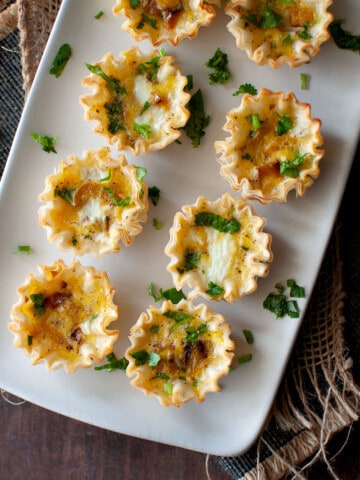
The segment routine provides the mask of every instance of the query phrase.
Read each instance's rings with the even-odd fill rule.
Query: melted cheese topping
[[[121,238],[125,246],[131,243],[133,236],[141,231],[138,222],[146,218],[146,212],[148,207],[146,186],[137,179],[136,167],[127,165],[124,156],[117,162],[109,157],[109,149],[105,148],[97,151],[88,151],[83,160],[71,156],[72,163],[61,162],[58,172],[46,178],[47,189],[38,197],[40,201],[48,202],[46,206],[40,209],[40,223],[49,229],[49,240],[60,239],[60,245],[64,248],[72,248],[79,252],[84,253],[89,251],[96,256],[111,251],[116,251],[120,249],[118,243]]]
[[[141,315],[136,325],[132,328],[130,339],[133,345],[126,351],[125,355],[129,362],[127,373],[130,377],[135,373],[139,376],[131,383],[147,392],[159,396],[160,400],[164,405],[173,404],[177,406],[193,398],[201,402],[208,391],[218,391],[217,378],[227,373],[232,356],[229,352],[235,347],[229,338],[230,328],[224,323],[224,319],[203,305],[193,306],[188,302],[183,300],[178,305],[174,305],[170,302],[165,302],[161,310],[150,307],[147,312]],[[148,361],[140,362],[135,360],[139,351],[151,355],[157,355],[156,365],[148,365]]]
[[[129,19],[124,23],[123,28],[126,31],[138,41],[148,39],[153,45],[157,46],[164,42],[168,42],[173,45],[177,45],[183,38],[192,38],[196,37],[200,27],[209,25],[215,18],[216,12],[211,6],[204,4],[203,0],[158,0],[141,0],[139,5],[135,8],[132,7],[130,0],[117,0],[117,4],[113,8],[114,15],[123,15]]]
[[[332,2],[328,0],[321,1],[315,0],[294,0],[294,2],[283,2],[279,0],[274,0],[267,5],[263,2],[248,2],[241,0],[237,2],[229,2],[224,9],[234,19],[229,23],[228,28],[236,37],[238,47],[246,49],[249,57],[259,64],[269,64],[277,69],[284,61],[292,66],[296,66],[304,63],[319,52],[319,45],[329,37],[327,27],[333,16],[327,12],[327,8]],[[268,21],[273,17],[274,22]]]
[[[318,119],[311,118],[309,105],[298,102],[293,94],[274,93],[266,89],[262,89],[257,96],[244,95],[240,107],[229,111],[224,129],[232,134],[224,141],[215,142],[216,152],[222,155],[218,161],[221,165],[220,174],[229,181],[234,191],[244,188],[244,178],[250,184],[250,194],[247,190],[244,195],[252,199],[251,192],[262,192],[255,195],[260,200],[268,200],[285,201],[288,190],[296,188],[298,194],[302,195],[304,191],[313,181],[308,177],[316,178],[319,174],[318,163],[323,154],[320,148],[322,144],[322,138],[319,132],[321,123]],[[259,123],[255,129],[252,120],[255,115]],[[279,127],[284,120],[287,127],[279,132]],[[294,169],[287,170],[282,167],[287,164]]]
[[[157,50],[143,55],[136,47],[122,53],[120,61],[115,61],[112,54],[108,54],[97,64],[109,78],[115,80],[122,89],[119,95],[119,90],[110,88],[109,83],[100,76],[95,74],[83,80],[83,84],[91,87],[96,86],[100,91],[92,96],[83,96],[80,101],[86,109],[86,118],[98,120],[99,124],[95,131],[104,134],[111,143],[118,142],[118,149],[128,149],[136,154],[145,153],[149,150],[156,150],[164,147],[180,135],[179,128],[184,126],[190,114],[185,107],[191,96],[183,91],[187,81],[186,77],[182,77],[178,68],[170,65],[174,58],[167,56],[161,56]]]
[[[60,260],[50,267],[44,266],[39,267],[41,275],[37,276],[30,274],[25,284],[18,289],[20,299],[17,305],[13,307],[11,315],[13,322],[9,324],[9,329],[15,333],[16,337],[15,345],[22,348],[32,357],[34,364],[44,360],[51,370],[61,365],[70,373],[78,368],[84,366],[88,367],[95,361],[100,361],[111,351],[114,341],[118,338],[119,332],[115,331],[108,332],[105,327],[117,318],[117,309],[112,302],[114,291],[110,284],[105,272],[97,272],[91,267],[82,267],[77,261],[68,267]]]
[[[241,199],[232,201],[230,195],[226,194],[213,204],[202,198],[198,199],[196,205],[183,207],[183,211],[176,214],[173,227],[170,231],[170,240],[164,252],[172,259],[167,269],[172,273],[176,288],[180,289],[185,283],[193,288],[187,298],[195,298],[199,295],[216,300],[224,299],[228,301],[233,301],[243,295],[250,293],[256,289],[255,277],[259,275],[263,276],[267,274],[267,263],[272,257],[270,250],[270,237],[260,231],[264,223],[264,219],[255,215],[251,208]],[[219,231],[213,227],[196,225],[195,219],[198,212],[215,214],[226,220],[236,219],[240,224],[240,230],[234,233]],[[213,291],[211,286],[216,287]]]

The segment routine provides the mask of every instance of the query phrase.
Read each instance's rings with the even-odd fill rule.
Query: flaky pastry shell
[[[104,136],[110,144],[115,144],[118,150],[126,150],[135,155],[143,154],[160,150],[176,140],[181,134],[180,128],[184,127],[190,115],[189,111],[186,106],[192,96],[184,91],[188,79],[182,75],[178,66],[173,65],[174,57],[164,55],[156,50],[143,54],[136,46],[126,51],[121,52],[117,61],[111,53],[107,53],[100,61],[88,66],[92,74],[82,80],[82,85],[93,90],[93,94],[81,96],[80,101],[85,110],[85,120],[97,121],[94,131]]]
[[[137,42],[144,40],[149,40],[155,47],[165,42],[175,46],[185,38],[192,39],[197,37],[199,28],[203,26],[208,26],[215,19],[216,13],[213,7],[208,4],[217,2],[209,2],[205,3],[201,0],[139,0],[137,3],[132,0],[117,0],[116,4],[113,8],[113,12],[115,16],[123,16],[128,19],[123,23],[122,28],[125,32],[129,33]]]
[[[38,265],[39,274],[30,273],[17,291],[19,298],[17,304],[13,305],[10,316],[12,321],[8,325],[9,330],[15,335],[14,345],[22,350],[30,357],[33,364],[44,363],[50,371],[63,367],[67,373],[72,373],[81,368],[87,368],[100,361],[113,351],[113,345],[119,336],[119,330],[107,330],[108,325],[118,318],[118,308],[113,302],[114,288],[110,283],[106,272],[97,271],[92,267],[85,267],[75,260],[69,267],[61,260],[56,260],[52,266]]]
[[[135,325],[131,328],[129,338],[132,345],[125,351],[125,356],[129,362],[126,372],[128,377],[137,376],[130,382],[133,386],[140,389],[147,395],[155,395],[163,406],[173,405],[179,407],[191,400],[203,402],[208,392],[216,392],[220,390],[218,380],[227,374],[233,357],[234,343],[230,338],[231,329],[229,324],[225,323],[224,317],[203,304],[195,305],[186,300],[182,300],[176,305],[166,300],[160,309],[151,306],[141,314]]]
[[[243,296],[254,292],[257,288],[257,278],[267,276],[269,269],[269,264],[272,260],[271,243],[272,235],[262,232],[266,219],[256,214],[251,206],[242,198],[233,198],[226,192],[222,197],[213,202],[203,197],[199,197],[195,204],[185,206],[175,214],[173,225],[170,230],[170,239],[165,249],[165,253],[170,257],[170,262],[167,267],[172,276],[175,287],[179,290],[186,285],[191,289],[188,295],[188,299],[194,299],[199,296],[212,300],[222,300],[233,302]]]
[[[70,154],[67,162],[61,161],[55,173],[46,177],[45,182],[45,189],[38,197],[39,201],[47,203],[39,209],[39,224],[47,229],[47,237],[50,242],[56,241],[60,250],[71,250],[78,255],[89,253],[96,257],[109,253],[119,252],[120,248],[120,240],[125,247],[131,245],[135,236],[142,231],[141,223],[146,221],[148,208],[148,188],[147,184],[138,173],[138,167],[127,164],[126,158],[121,154],[117,161],[112,158],[108,146],[98,149],[85,151],[82,159]]]
[[[321,120],[311,117],[311,108],[309,104],[299,102],[293,93],[273,92],[263,88],[256,97],[245,93],[240,106],[229,111],[226,116],[227,121],[222,129],[231,134],[223,141],[215,141],[215,150],[220,156],[217,160],[221,166],[220,175],[229,182],[234,191],[241,191],[243,197],[267,204],[274,201],[280,203],[286,202],[289,191],[295,190],[298,196],[303,196],[306,190],[320,174],[319,163],[325,152],[321,149],[323,139],[320,132]]]
[[[334,17],[327,10],[333,0],[290,0],[286,1],[276,0],[263,1],[259,0],[231,0],[225,4],[225,12],[232,18],[227,27],[230,32],[234,35],[237,47],[246,51],[249,58],[259,65],[268,65],[273,68],[277,68],[285,63],[292,67],[297,67],[308,62],[319,53],[321,44],[329,38],[328,26]]]

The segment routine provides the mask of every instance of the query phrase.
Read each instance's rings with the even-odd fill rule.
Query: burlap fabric
[[[345,309],[343,303],[345,298],[343,277],[342,246],[341,241],[344,228],[338,221],[331,238],[308,310],[266,427],[254,446],[244,455],[231,458],[218,457],[218,461],[226,472],[234,479],[275,480],[285,477],[303,479],[308,467],[319,459],[327,463],[330,474],[336,478],[325,450],[330,439],[336,432],[349,427],[360,416],[360,392],[353,380],[352,362],[347,345],[359,351],[359,335],[353,335],[346,346],[344,338],[344,311],[351,330],[356,324],[359,307],[358,263],[352,256],[347,268],[355,268],[354,272],[347,272],[352,278],[351,287],[355,293],[346,298]],[[16,83],[22,81],[19,70],[21,64],[23,89],[26,99],[59,7],[62,0],[22,0],[12,1],[0,0],[0,40],[5,39],[7,45],[2,45],[1,58],[2,92],[1,118],[6,118],[10,110],[12,121],[7,120],[7,134],[2,136],[1,163],[3,168],[10,145],[9,134],[13,136],[22,106],[23,94]],[[347,251],[357,251],[357,246],[345,246]],[[18,97],[14,102],[14,91]],[[351,237],[355,241],[359,239]]]

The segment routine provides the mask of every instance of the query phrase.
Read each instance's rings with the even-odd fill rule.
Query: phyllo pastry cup
[[[311,117],[311,106],[306,103],[300,103],[292,93],[273,92],[263,88],[256,96],[245,94],[239,107],[229,111],[226,116],[227,120],[223,129],[230,134],[225,140],[215,142],[215,150],[220,156],[217,160],[221,166],[220,175],[228,181],[234,191],[241,191],[243,197],[250,199],[257,200],[263,204],[274,202],[282,203],[286,202],[289,191],[295,190],[298,196],[303,196],[306,190],[320,174],[319,163],[325,152],[321,149],[323,139],[320,133],[321,121]]]
[[[242,198],[233,198],[226,192],[222,197],[213,202],[203,197],[199,197],[195,204],[185,206],[175,215],[173,225],[170,231],[170,239],[165,249],[165,253],[170,257],[170,262],[167,267],[172,276],[175,287],[179,290],[185,285],[190,288],[188,299],[194,299],[200,296],[212,300],[222,300],[233,302],[243,296],[254,292],[257,288],[257,277],[267,276],[272,258],[271,245],[272,236],[262,231],[266,222],[264,218],[256,214],[251,206]]]
[[[200,27],[210,25],[215,18],[216,13],[213,7],[208,4],[213,2],[205,2],[202,0],[135,0],[117,0],[116,4],[113,8],[113,12],[115,16],[122,16],[127,18],[121,28],[128,33],[138,42],[144,40],[150,41],[152,45],[157,46],[165,42],[175,46],[184,38],[192,39],[197,37],[198,33]]]
[[[118,150],[126,150],[135,155],[143,154],[160,150],[176,140],[181,134],[180,128],[184,127],[190,115],[189,111],[186,106],[191,97],[184,89],[188,81],[186,77],[182,75],[178,66],[173,65],[174,58],[156,50],[143,54],[136,46],[126,51],[121,52],[117,61],[112,53],[108,53],[98,62],[86,65],[92,74],[82,80],[82,85],[93,90],[92,94],[81,96],[80,101],[85,110],[85,120],[96,121],[95,132],[104,136],[110,144],[115,144]]]
[[[118,308],[113,302],[114,288],[110,283],[106,272],[97,271],[92,267],[85,267],[75,260],[69,267],[61,260],[57,260],[52,266],[38,265],[39,275],[30,273],[17,291],[19,298],[18,303],[13,306],[11,312],[11,321],[8,325],[9,330],[15,335],[14,345],[22,350],[30,357],[33,364],[44,363],[50,371],[63,367],[67,373],[72,373],[81,368],[87,368],[100,361],[113,351],[113,344],[118,338],[120,331],[108,329],[109,324],[118,318]]]
[[[145,169],[127,164],[126,158],[121,154],[117,160],[112,159],[108,146],[97,150],[86,150],[82,159],[72,155],[68,157],[69,162],[61,161],[55,173],[46,177],[45,182],[46,188],[38,197],[39,201],[47,203],[39,209],[39,224],[47,229],[47,237],[50,242],[56,241],[60,250],[71,250],[78,255],[89,253],[96,257],[109,253],[119,252],[120,248],[120,240],[125,247],[131,245],[135,236],[142,231],[141,223],[146,221],[148,208],[148,185],[143,179]]]
[[[333,0],[269,0],[265,1],[255,0],[230,0],[225,6],[225,11],[232,19],[226,28],[234,35],[237,47],[246,51],[249,58],[259,65],[268,65],[274,68],[278,68],[285,63],[293,68],[308,62],[319,53],[321,44],[329,38],[328,26],[334,17],[327,10]]]
[[[163,406],[173,405],[179,407],[191,400],[203,402],[208,392],[216,392],[220,390],[218,380],[227,374],[233,357],[234,343],[230,338],[231,329],[222,315],[218,314],[203,304],[195,305],[186,300],[181,300],[178,304],[174,304],[169,301],[165,301],[160,309],[151,306],[141,314],[137,322],[130,330],[130,336],[131,346],[125,351],[125,356],[129,362],[126,372],[128,377],[137,376],[130,382],[133,386],[140,389],[147,395],[155,395]]]

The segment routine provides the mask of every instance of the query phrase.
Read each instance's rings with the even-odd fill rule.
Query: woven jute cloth
[[[327,444],[334,434],[352,425],[360,416],[360,391],[353,378],[353,364],[344,337],[344,302],[357,302],[347,322],[356,322],[360,307],[358,288],[353,296],[346,296],[344,290],[341,234],[343,230],[341,222],[337,221],[293,352],[266,426],[256,443],[244,455],[229,458],[217,457],[220,464],[232,479],[259,480],[289,478],[303,479],[310,465],[319,460],[327,464],[330,476],[337,478],[327,454]],[[0,41],[7,37],[10,43],[15,41],[19,44],[11,50],[21,65],[23,92],[18,92],[18,101],[20,108],[29,91],[59,8],[61,0],[24,0],[10,1],[0,0]],[[3,94],[8,101],[1,108],[13,108],[11,89]],[[11,81],[17,81],[16,60]],[[359,283],[359,275],[351,273]],[[358,259],[355,268],[360,265]]]

